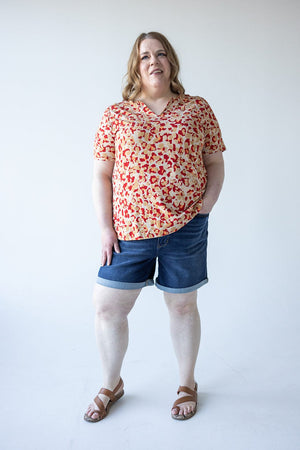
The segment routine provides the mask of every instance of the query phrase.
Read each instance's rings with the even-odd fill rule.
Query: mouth
[[[153,70],[150,74],[150,75],[155,74],[159,74],[163,73],[163,71],[159,69],[157,69]]]

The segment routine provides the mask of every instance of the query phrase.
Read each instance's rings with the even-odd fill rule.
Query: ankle
[[[112,391],[116,388],[119,383],[121,378],[120,375],[116,375],[118,376],[108,377],[103,378],[103,381],[102,386],[107,389]]]
[[[191,378],[182,378],[180,384],[180,386],[185,386],[191,388],[189,389],[194,389],[196,384],[194,377],[189,377]]]

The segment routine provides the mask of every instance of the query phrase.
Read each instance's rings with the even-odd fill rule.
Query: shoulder
[[[131,109],[134,104],[132,101],[122,100],[124,101],[117,102],[109,106],[104,110],[107,111],[108,111],[112,113],[117,113]]]
[[[206,99],[200,96],[186,94],[180,96],[180,102],[179,107],[187,113],[192,115],[193,117],[197,117],[197,119],[204,123],[207,119],[211,112],[211,108]]]
[[[111,120],[115,120],[119,119],[122,120],[126,118],[130,115],[135,113],[138,112],[138,108],[137,104],[131,101],[125,100],[118,102],[111,105],[106,108],[104,112],[104,116],[110,117]]]
[[[190,109],[197,114],[198,119],[202,122],[204,126],[217,126],[217,120],[212,108],[206,99],[200,96],[193,96],[185,94],[182,98],[187,104],[186,109]]]
[[[194,95],[184,94],[182,97],[184,102],[189,103],[193,103],[198,106],[201,107],[205,108],[205,107],[209,106],[208,101],[204,98],[202,96],[198,96]]]
[[[184,94],[180,96],[180,101],[183,103],[185,107],[191,107],[196,108],[199,112],[203,111],[204,112],[207,108],[211,108],[210,107],[206,99],[200,96],[191,95],[187,94]]]

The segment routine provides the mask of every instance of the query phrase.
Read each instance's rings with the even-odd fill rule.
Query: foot
[[[122,379],[120,378],[119,384],[117,385],[115,389],[111,391],[109,390],[112,394],[113,393],[116,398],[116,400],[112,401],[112,400],[109,396],[104,394],[105,393],[101,393],[102,388],[97,395],[98,398],[103,404],[105,412],[107,408],[108,403],[111,401],[112,403],[117,400],[121,396],[124,391],[124,384]],[[96,398],[88,407],[85,416],[86,421],[88,418],[93,419],[90,421],[96,421],[101,420],[103,413],[103,410],[100,411],[100,409],[95,402]],[[106,411],[106,413],[103,417],[104,418],[107,413]]]
[[[174,403],[171,413],[173,418],[181,420],[187,419],[191,417],[195,414],[197,405],[197,384],[196,382],[193,389],[187,386],[180,386],[178,390],[178,399]],[[179,400],[182,398],[182,401]]]

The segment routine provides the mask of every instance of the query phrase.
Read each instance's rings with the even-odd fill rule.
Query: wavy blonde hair
[[[142,89],[142,82],[139,70],[140,58],[139,51],[141,42],[146,39],[156,39],[161,42],[166,52],[168,60],[171,66],[170,83],[171,92],[178,94],[184,94],[185,90],[178,77],[180,67],[178,58],[174,49],[166,37],[158,32],[141,33],[136,40],[133,47],[129,58],[126,78],[126,83],[122,93],[124,100],[130,100],[134,101],[140,93]]]

